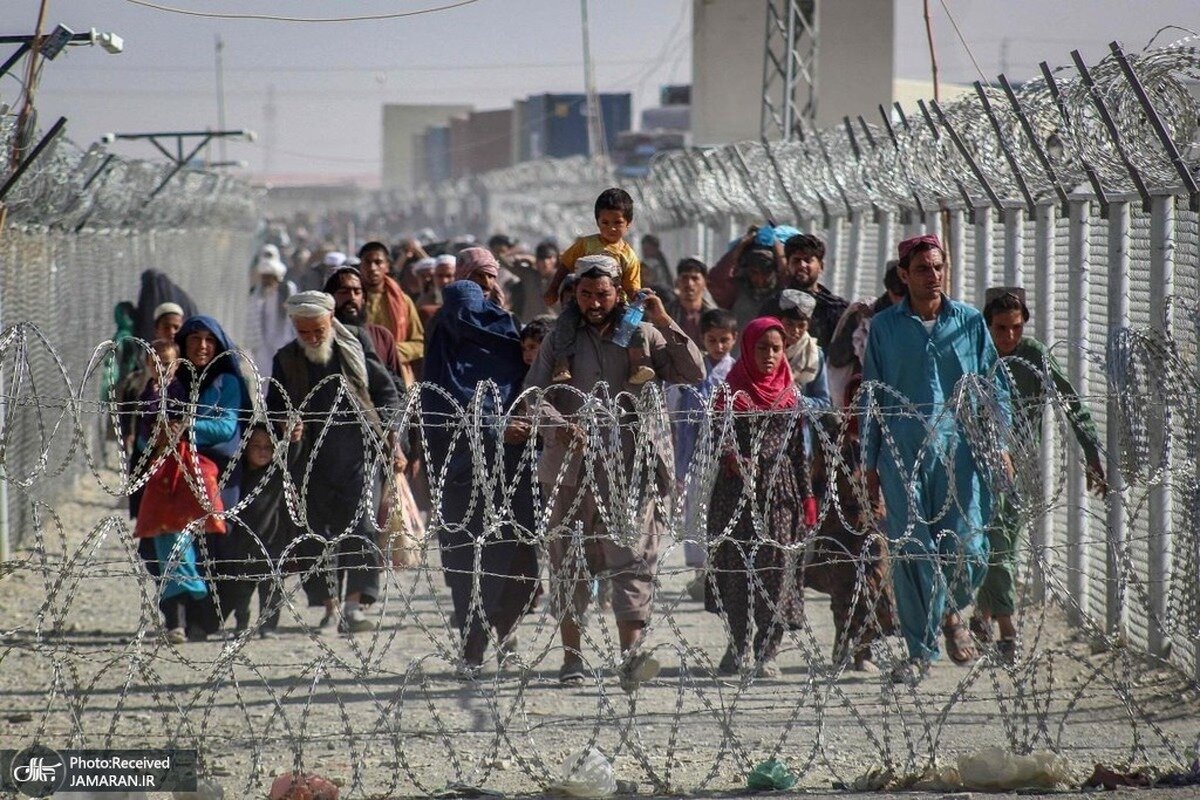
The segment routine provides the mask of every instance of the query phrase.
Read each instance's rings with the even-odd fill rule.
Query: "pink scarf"
[[[791,369],[785,354],[781,354],[780,362],[770,374],[759,373],[754,354],[755,347],[764,334],[771,330],[783,331],[782,323],[775,317],[759,317],[748,324],[741,335],[740,356],[726,378],[730,394],[734,396],[733,407],[735,411],[778,410],[793,408],[798,404]],[[726,408],[728,401],[724,395],[717,402],[717,408]]]

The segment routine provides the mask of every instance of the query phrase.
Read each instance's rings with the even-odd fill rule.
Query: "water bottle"
[[[646,300],[649,295],[645,290],[639,291],[628,305],[616,331],[612,337],[612,341],[619,346],[628,347],[636,330],[643,319]]]

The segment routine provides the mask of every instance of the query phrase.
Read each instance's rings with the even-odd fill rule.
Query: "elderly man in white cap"
[[[576,346],[569,359],[570,383],[554,383],[555,354],[544,344],[526,378],[526,387],[547,389],[534,408],[546,437],[538,478],[546,493],[545,502],[551,507],[549,548],[554,612],[559,616],[565,661],[558,677],[564,685],[581,684],[587,676],[581,651],[581,623],[590,601],[591,577],[609,578],[622,656],[619,668],[620,686],[629,693],[658,673],[658,663],[641,644],[643,631],[650,618],[662,516],[675,482],[670,426],[664,409],[635,408],[629,393],[619,401],[609,399],[625,385],[630,367],[627,349],[611,341],[624,309],[618,301],[621,271],[616,261],[605,254],[580,257],[575,263],[575,302],[579,309]],[[701,352],[666,312],[660,298],[649,292],[640,329],[652,368],[668,383],[697,384],[705,375]],[[580,418],[589,394],[604,397],[600,404],[606,410],[621,402],[618,418]],[[616,490],[610,475],[645,475],[646,480]],[[609,463],[603,455],[615,451],[619,464]],[[650,441],[650,448],[635,448],[636,441]],[[582,543],[573,540],[574,530],[582,531]]]
[[[272,359],[276,351],[289,342],[294,335],[286,307],[287,299],[298,291],[295,284],[285,279],[287,271],[276,245],[268,244],[262,247],[255,263],[256,284],[251,289],[246,311],[245,346],[252,356],[256,368],[261,376],[268,377]]]
[[[362,334],[334,319],[335,300],[324,292],[307,291],[292,295],[286,304],[297,338],[276,352],[272,367],[273,380],[267,395],[267,409],[283,435],[289,437],[293,451],[288,457],[306,515],[306,530],[329,542],[323,559],[309,563],[303,583],[310,606],[325,606],[322,628],[337,621],[340,633],[357,633],[374,627],[361,608],[377,600],[379,564],[375,524],[382,475],[404,467],[402,454],[395,447],[390,423],[400,404],[395,386]],[[344,587],[345,601],[339,611],[338,598]]]

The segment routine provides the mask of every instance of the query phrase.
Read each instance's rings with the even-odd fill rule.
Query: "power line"
[[[170,13],[206,18],[246,20],[258,20],[309,23],[331,23],[386,20],[410,17],[450,10],[473,4],[479,0],[463,0],[434,7],[403,12],[395,12],[347,17],[290,17],[281,15],[223,12],[205,12],[163,5],[145,0],[125,0],[130,4]]]

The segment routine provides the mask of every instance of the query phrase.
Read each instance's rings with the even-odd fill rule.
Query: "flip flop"
[[[978,657],[978,653],[973,644],[968,629],[959,621],[953,624],[943,624],[943,631],[945,638],[947,655],[955,664],[962,665],[969,664]]]

